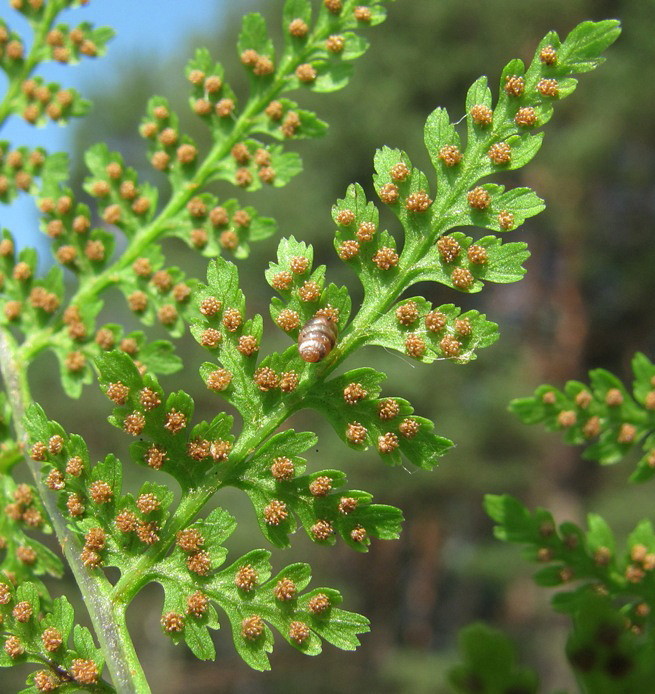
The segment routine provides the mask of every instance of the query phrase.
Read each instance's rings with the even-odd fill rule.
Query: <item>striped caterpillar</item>
[[[333,318],[321,315],[310,318],[300,330],[298,337],[298,347],[299,353],[302,359],[307,362],[316,362],[320,361],[328,355],[336,343],[338,334],[338,330],[336,322]]]

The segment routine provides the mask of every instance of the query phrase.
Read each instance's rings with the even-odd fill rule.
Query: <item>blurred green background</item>
[[[586,370],[603,365],[629,381],[629,360],[636,349],[655,355],[653,183],[655,132],[655,2],[640,0],[401,0],[389,5],[389,21],[369,32],[372,45],[345,91],[325,96],[303,93],[297,99],[331,124],[324,140],[293,143],[304,159],[305,172],[284,189],[240,195],[241,201],[278,220],[281,235],[294,235],[314,244],[318,261],[327,263],[330,281],[348,284],[359,298],[357,281],[334,255],[330,207],[350,182],[359,181],[370,192],[373,151],[383,144],[407,150],[414,164],[430,171],[422,140],[424,119],[437,106],[447,107],[454,121],[464,116],[464,97],[469,84],[482,73],[496,86],[502,66],[515,56],[529,61],[539,39],[552,28],[563,38],[580,20],[619,18],[624,32],[599,71],[582,76],[577,92],[558,107],[536,161],[502,181],[511,186],[529,185],[547,200],[547,210],[512,235],[529,243],[532,253],[526,278],[517,285],[490,286],[470,298],[430,284],[416,288],[431,300],[478,308],[500,324],[501,340],[466,367],[438,361],[427,367],[383,350],[368,350],[353,357],[346,367],[369,364],[389,373],[384,394],[404,396],[457,445],[433,473],[386,468],[374,452],[358,455],[345,449],[317,415],[301,412],[291,424],[320,433],[319,447],[309,455],[309,470],[344,465],[351,487],[370,490],[379,502],[400,506],[407,520],[400,542],[374,542],[368,555],[357,555],[342,546],[318,548],[299,533],[291,550],[274,552],[274,570],[299,559],[313,564],[314,585],[332,585],[345,593],[345,607],[365,613],[373,623],[358,652],[345,653],[329,647],[314,661],[277,640],[270,673],[252,673],[234,653],[227,621],[216,637],[218,661],[200,664],[183,648],[170,646],[159,630],[162,591],[151,585],[129,612],[135,639],[154,692],[275,694],[282,691],[414,693],[446,693],[445,672],[456,657],[456,630],[479,618],[507,630],[520,646],[523,659],[540,670],[544,691],[573,686],[561,653],[568,623],[550,611],[547,591],[534,587],[518,549],[497,543],[481,507],[483,493],[511,492],[533,505],[549,506],[558,520],[582,521],[589,509],[604,514],[621,537],[653,507],[647,489],[626,486],[630,463],[604,470],[559,443],[558,437],[521,426],[506,410],[509,399],[529,394],[537,384],[585,378]],[[148,179],[166,186],[150,169],[137,128],[150,94],[166,95],[182,118],[183,129],[206,144],[207,134],[188,109],[183,67],[197,45],[206,45],[223,64],[234,88],[244,96],[245,80],[235,50],[239,16],[247,9],[262,11],[277,34],[282,1],[227,2],[221,21],[191,35],[177,35],[167,56],[149,60],[147,53],[123,54],[113,74],[104,76],[102,61],[81,91],[95,102],[93,114],[74,129],[72,153],[77,189],[85,175],[80,155],[86,146],[104,140]],[[34,395],[70,430],[85,434],[96,458],[114,450],[127,461],[127,440],[103,421],[109,411],[105,400],[88,387],[86,404],[67,401],[53,377],[54,357],[46,357],[33,367]],[[262,273],[274,256],[278,236],[256,246],[250,258],[238,263],[251,311],[267,314],[271,293]],[[161,381],[166,389],[183,388],[196,396],[197,412],[209,418],[219,404],[205,390],[196,372],[205,354],[186,337],[178,345],[187,365],[183,372]],[[245,497],[228,493],[220,502],[244,521],[229,542],[230,558],[264,543]],[[167,247],[171,261],[202,276],[206,263],[173,241]],[[133,323],[116,292],[102,317]],[[263,353],[287,344],[268,320]],[[19,685],[6,678],[0,691],[14,691]],[[52,582],[53,594],[75,590]],[[127,482],[136,488],[139,473]]]

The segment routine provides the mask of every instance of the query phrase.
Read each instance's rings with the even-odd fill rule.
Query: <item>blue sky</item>
[[[78,66],[70,67],[49,63],[42,66],[35,72],[47,80],[60,82],[64,86],[72,86],[84,93],[84,86],[92,81],[110,79],[121,59],[127,54],[134,52],[154,58],[165,56],[184,35],[211,26],[218,26],[219,19],[230,0],[91,0],[87,7],[71,9],[62,14],[59,21],[74,26],[85,20],[97,26],[111,26],[116,32],[115,38],[110,42],[107,55],[97,60],[83,60]],[[44,146],[48,151],[67,150],[72,124],[64,128],[51,124],[43,128],[35,128],[14,117],[9,119],[0,132],[0,139],[17,145]],[[33,202],[23,194],[13,205],[0,207],[0,227],[7,227],[24,243],[34,243],[36,235],[36,218]],[[32,33],[19,14],[11,10],[3,3],[0,16],[30,42]],[[4,93],[6,82],[0,75],[0,87]]]

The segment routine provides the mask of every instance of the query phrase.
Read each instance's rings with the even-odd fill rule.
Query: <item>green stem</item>
[[[110,651],[103,647],[103,651],[108,658],[107,664],[110,670],[117,692],[127,694],[150,694],[151,690],[137,654],[126,622],[126,605],[114,603],[108,593],[107,601],[112,607],[110,618],[100,625],[93,625],[97,632],[100,626],[100,634],[105,624],[111,624],[110,632],[112,639]],[[116,654],[120,655],[122,672],[120,682],[112,668],[111,660]]]

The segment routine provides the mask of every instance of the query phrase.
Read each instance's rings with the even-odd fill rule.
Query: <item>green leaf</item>
[[[223,609],[230,622],[237,651],[251,667],[261,670],[269,669],[267,653],[271,652],[273,644],[272,633],[268,625],[277,630],[291,645],[307,654],[315,654],[321,651],[320,637],[343,649],[354,649],[358,644],[357,634],[367,630],[368,622],[364,617],[338,609],[342,598],[337,591],[326,588],[315,589],[308,593],[301,594],[311,579],[309,565],[298,563],[286,567],[271,578],[270,553],[264,550],[254,550],[244,555],[232,564],[207,578],[199,577],[181,568],[184,556],[177,548],[173,554],[155,565],[151,572],[151,578],[161,583],[165,589],[164,613],[171,611],[185,614],[188,596],[199,590]],[[198,657],[213,658],[213,648],[206,629],[218,629],[216,614],[211,606],[203,616],[186,615],[183,632],[169,634],[176,643],[184,639]],[[235,524],[225,512],[219,512],[213,519],[194,524],[207,537],[217,522],[221,527],[215,538],[218,542],[225,539]],[[243,634],[244,621],[255,616],[262,619],[263,631],[259,637],[245,638]],[[291,639],[290,630],[294,622],[301,622],[310,627],[308,638],[299,642]],[[282,581],[291,581],[294,593],[288,599],[278,598],[274,588]],[[327,609],[320,613],[309,608],[309,601],[321,593],[327,602]],[[244,570],[252,577],[252,583],[243,583]],[[217,547],[211,547],[212,560]]]
[[[304,20],[308,25],[311,21],[312,13],[312,6],[309,0],[285,0],[282,16],[283,27],[286,28],[291,21],[297,18]]]
[[[611,553],[615,553],[615,542],[613,534],[608,524],[602,517],[597,514],[588,514],[587,519],[589,530],[587,534],[587,542],[589,550],[591,553],[600,548],[607,548]]]
[[[273,43],[268,34],[265,19],[260,13],[249,13],[243,17],[241,29],[238,40],[238,50],[240,54],[245,50],[254,50],[261,55],[267,56],[272,59],[274,58],[274,50]]]
[[[32,582],[27,582],[19,585],[16,590],[16,597],[15,595],[16,602],[20,602],[24,601],[29,602],[33,610],[34,614],[39,614],[40,608],[40,602],[39,593],[36,586]]]
[[[486,320],[486,316],[475,311],[460,313],[460,309],[451,303],[434,308],[423,297],[414,297],[403,301],[373,322],[367,333],[365,344],[375,344],[409,355],[426,363],[439,359],[450,358],[459,363],[465,363],[476,358],[476,350],[486,347],[494,343],[498,337],[496,324]],[[398,314],[409,305],[416,309],[417,318],[406,326]],[[422,354],[412,353],[412,340],[422,340],[424,349]],[[436,330],[432,329],[430,319],[437,315],[441,318]]]
[[[484,507],[486,512],[497,524],[494,528],[494,534],[496,538],[509,542],[531,542],[538,532],[539,526],[536,520],[526,507],[513,497],[507,494],[503,495],[489,495],[484,496]]]
[[[320,119],[314,112],[300,108],[296,102],[282,97],[279,101],[282,106],[282,114],[295,113],[299,120],[299,126],[292,135],[292,139],[316,138],[321,137],[327,132],[328,124]],[[290,139],[288,133],[283,130],[284,116],[279,120],[273,120],[263,113],[253,119],[253,133],[264,133],[275,139],[282,140]]]
[[[579,603],[574,615],[574,628],[567,642],[566,653],[578,682],[587,692],[633,692],[648,691],[655,674],[655,667],[652,657],[653,637],[650,629],[644,634],[636,634],[631,630],[625,628],[625,615],[620,613],[607,598],[596,595],[586,595],[584,600]]]
[[[329,619],[313,617],[311,626],[320,636],[333,645],[343,650],[354,650],[360,646],[358,635],[370,631],[370,624],[367,618],[359,614],[331,607],[329,613]],[[304,602],[319,592],[329,597],[332,605],[340,604],[341,596],[337,591],[323,588],[313,590],[313,594],[308,595]]]
[[[635,383],[635,395],[640,402],[636,402],[617,378],[606,370],[598,369],[590,372],[590,387],[576,381],[569,381],[562,392],[549,386],[540,386],[535,392],[535,397],[515,400],[509,407],[527,424],[542,423],[551,431],[564,431],[564,441],[574,444],[586,443],[598,437],[584,452],[584,457],[607,464],[619,461],[638,443],[643,440],[647,453],[632,478],[635,482],[648,479],[653,439],[647,436],[655,421],[645,403],[649,395],[651,387],[647,378],[649,371],[646,363],[640,361],[639,369],[644,368],[644,377],[640,386]]]
[[[214,211],[220,212],[209,225],[206,221],[200,228],[206,235],[200,246],[194,240],[194,234],[198,229],[198,221],[185,214],[179,214],[176,223],[167,231],[167,235],[175,236],[183,240],[189,247],[207,257],[213,258],[225,251],[222,241],[223,234],[236,235],[236,246],[230,249],[236,258],[248,257],[251,242],[260,241],[274,234],[278,228],[274,219],[261,216],[252,206],[242,206],[236,198],[222,201],[220,205],[215,197],[202,194],[200,198],[206,206],[212,209],[211,218]]]
[[[271,178],[264,180],[261,175],[263,167],[258,168],[254,159],[245,164],[237,161],[233,158],[221,161],[215,170],[212,179],[221,179],[238,185],[251,192],[259,189],[264,185],[271,185],[275,187],[283,187],[293,178],[302,172],[302,162],[300,156],[295,152],[285,152],[281,145],[273,145],[268,147],[268,151],[270,158],[270,164],[267,168],[271,173]],[[243,185],[238,182],[238,175],[244,171],[248,171],[251,181]],[[245,145],[250,145],[253,150],[263,148],[262,144],[252,141],[246,141]]]
[[[53,600],[51,611],[44,617],[44,626],[52,626],[56,628],[61,632],[64,642],[67,641],[72,631],[74,623],[74,611],[72,607],[65,596],[61,596]]]
[[[27,409],[24,418],[24,425],[29,437],[32,442],[39,440],[43,442],[48,439],[51,435],[64,433],[62,428],[57,426],[55,431],[51,434],[52,428],[43,408],[37,403],[31,403]]]
[[[275,177],[273,183],[273,187],[283,187],[293,178],[302,172],[303,169],[301,157],[295,152],[284,152],[280,146],[271,148],[271,153],[272,157],[271,164],[275,172]]]
[[[320,391],[305,398],[302,407],[311,407],[323,413],[345,443],[356,450],[365,450],[371,445],[376,446],[383,460],[389,464],[400,465],[403,455],[411,464],[430,470],[437,464],[437,460],[453,444],[449,440],[432,433],[434,426],[428,419],[412,416],[413,409],[408,402],[400,398],[378,399],[380,384],[384,378],[383,374],[367,368],[362,368],[350,371],[325,383]],[[358,384],[366,394],[364,398],[350,405],[345,399],[345,390],[352,384]],[[365,440],[359,444],[351,443],[348,437],[349,426],[356,423],[366,428]],[[399,413],[390,420],[380,419],[379,407],[389,400],[394,401]],[[397,442],[397,449],[389,452],[382,446],[381,439],[390,434]],[[404,435],[406,420],[412,421],[418,430],[411,429],[412,436]]]
[[[562,566],[548,566],[541,569],[534,574],[533,579],[537,586],[549,588],[558,587],[562,585]]]
[[[42,176],[43,182],[42,192],[44,196],[54,194],[54,192],[59,190],[59,186],[68,180],[70,168],[69,156],[67,152],[55,152],[48,155],[44,164]]]
[[[76,624],[73,630],[73,639],[74,647],[79,657],[92,660],[96,663],[100,672],[105,661],[104,660],[101,649],[96,648],[90,631],[85,627]]]
[[[69,362],[71,355],[82,354],[74,350],[64,349],[55,347],[53,350],[58,358],[60,370],[60,376],[63,388],[68,396],[75,399],[80,397],[84,385],[91,383],[93,379],[93,375],[84,355],[81,356],[82,361],[81,368],[78,368],[77,362]],[[75,368],[71,368],[70,363],[75,363]]]
[[[293,429],[287,429],[274,435],[261,445],[249,463],[249,470],[258,474],[269,469],[275,458],[283,456],[289,458],[294,465],[296,473],[302,473],[306,464],[306,460],[299,456],[316,445],[318,438],[313,432],[297,432]]]
[[[219,258],[210,263],[207,276],[208,282],[207,286],[200,285],[193,296],[190,311],[192,318],[191,332],[202,345],[204,331],[210,329],[220,331],[218,344],[208,347],[221,366],[231,374],[229,388],[224,394],[248,421],[259,418],[273,403],[269,394],[259,389],[253,378],[256,366],[255,353],[259,350],[263,329],[263,321],[259,314],[244,322],[245,298],[240,288],[237,268],[229,262]],[[218,310],[207,316],[201,310],[204,300],[220,301]],[[206,363],[200,370],[205,381],[216,367]],[[242,339],[254,344],[254,351],[249,352],[241,348]],[[280,395],[278,390],[275,397]]]
[[[235,623],[238,615],[234,615],[234,620],[230,619],[233,626],[233,639],[237,652],[246,663],[252,668],[259,671],[265,671],[271,669],[267,655],[273,651],[273,635],[269,628],[265,627],[263,633],[253,642],[248,641],[242,637]],[[242,619],[245,619],[253,615],[244,615]]]
[[[206,539],[206,549],[212,553],[212,558],[220,564],[223,563],[227,554],[227,550],[221,545],[225,540],[232,535],[237,526],[236,519],[230,514],[222,508],[216,508],[210,512],[206,519],[195,522],[192,527],[198,528]]]
[[[350,61],[354,60],[362,56],[367,51],[370,44],[367,39],[353,32],[345,32],[343,35],[345,41],[344,50],[335,56],[334,57],[341,60]]]
[[[451,668],[448,674],[449,683],[461,694],[469,694],[473,685],[477,691],[488,693],[519,691],[526,694],[536,693],[538,689],[538,679],[536,673],[530,669],[519,666],[516,661],[516,651],[509,639],[501,632],[490,628],[482,624],[473,624],[461,630],[458,637],[459,649],[464,662]]]
[[[588,21],[580,23],[569,33],[558,52],[559,61],[571,72],[583,73],[594,69],[606,59],[599,55],[616,41],[621,32],[619,20],[606,20],[597,22]]]
[[[642,545],[646,547],[649,552],[655,551],[655,533],[651,521],[647,519],[643,519],[629,535],[627,543],[630,548],[634,547],[636,545]]]
[[[323,93],[328,93],[342,89],[347,85],[353,73],[354,69],[352,64],[344,62],[338,63],[322,63],[317,65],[318,75],[315,81],[311,83],[310,87],[312,91]]]
[[[324,288],[325,266],[321,265],[310,273],[313,251],[312,247],[296,241],[293,236],[288,239],[282,239],[278,248],[278,263],[271,263],[266,275],[268,282],[278,291],[282,298],[273,297],[270,308],[272,320],[296,342],[300,328],[320,310],[330,310],[336,317],[338,330],[343,330],[347,324],[351,308],[351,301],[347,288],[330,284]],[[309,283],[316,284],[318,291],[316,299],[306,300],[303,294]],[[292,271],[298,258],[304,259],[308,269],[301,273]],[[295,323],[279,320],[282,310],[295,316]],[[287,360],[282,356],[280,369]],[[281,284],[279,278],[285,278]],[[292,367],[290,362],[287,367]]]
[[[632,361],[632,367],[635,378],[633,385],[633,389],[635,398],[638,402],[644,404],[648,409],[648,403],[655,398],[652,394],[655,389],[653,384],[655,381],[655,365],[645,354],[637,352]]]
[[[448,112],[443,108],[437,108],[429,115],[425,125],[424,134],[424,142],[437,176],[437,189],[445,192],[445,189],[451,188],[459,175],[459,166],[452,167],[447,166],[439,155],[442,147],[449,146],[461,147],[461,141],[458,131],[450,121]]]
[[[242,629],[243,620],[256,615],[273,627],[292,645],[306,654],[318,654],[322,648],[319,636],[340,648],[350,650],[358,646],[357,634],[368,630],[368,621],[359,615],[347,612],[338,608],[342,598],[336,590],[320,588],[287,601],[277,599],[273,589],[281,579],[292,580],[297,591],[304,589],[310,578],[310,568],[304,564],[294,564],[285,568],[275,577],[269,578],[268,554],[252,552],[216,576],[207,590],[227,614],[232,626],[234,643],[241,657],[252,667],[259,670],[269,669],[267,654],[272,651],[272,634],[267,625],[259,637],[250,639],[243,638]],[[235,574],[246,564],[253,568],[257,577],[256,584],[251,590],[244,591],[235,587]],[[303,623],[310,628],[307,638],[300,643],[290,638],[289,631],[294,621]],[[329,606],[325,612],[317,614],[308,609],[309,601],[320,593],[325,597]]]
[[[492,96],[491,91],[488,86],[488,80],[486,76],[481,76],[472,84],[467,93],[466,100],[466,109],[468,113],[474,105],[483,105],[488,107],[492,107]],[[473,140],[477,139],[472,124],[472,120],[469,120],[467,131]]]
[[[102,356],[98,360],[101,387],[109,394],[113,384],[122,384],[127,390],[127,394],[115,408],[109,420],[115,426],[140,437],[139,441],[131,446],[131,455],[137,464],[152,464],[151,451],[165,452],[164,457],[154,467],[161,467],[176,478],[184,489],[201,484],[211,472],[217,473],[216,461],[224,459],[217,454],[216,460],[210,446],[219,443],[228,447],[227,455],[232,444],[233,436],[229,433],[232,427],[233,418],[221,412],[210,423],[202,422],[190,429],[194,408],[193,400],[183,390],[171,394],[164,400],[164,395],[154,376],[147,374],[143,377],[136,369],[128,356],[119,352],[113,352]],[[191,454],[189,446],[206,436],[208,449],[199,458]],[[125,426],[128,417],[132,417],[135,413],[143,419],[137,431]],[[144,391],[154,396],[154,404],[148,408],[144,407],[141,399]],[[172,425],[173,420],[177,420],[177,425]],[[162,504],[165,497],[159,498]]]
[[[113,494],[113,499],[111,502],[102,504],[102,511],[98,510],[98,513],[103,513],[109,515],[115,512],[114,509],[116,497],[120,496],[122,481],[122,466],[120,461],[114,454],[108,454],[103,461],[99,461],[92,469],[91,474],[91,480],[95,482],[101,481],[106,483],[111,487]]]
[[[174,353],[175,348],[171,342],[166,340],[155,340],[144,345],[139,352],[139,361],[144,364],[149,371],[155,374],[169,375],[178,371],[184,366],[180,356]]]
[[[398,537],[403,516],[398,509],[388,506],[373,504],[371,495],[360,491],[342,489],[346,482],[345,475],[337,470],[323,470],[307,475],[302,475],[307,462],[299,455],[316,444],[315,435],[287,430],[273,436],[242,469],[238,477],[234,474],[228,482],[244,490],[250,496],[263,533],[276,546],[289,546],[289,533],[295,528],[295,519],[299,520],[308,534],[315,540],[313,528],[317,522],[329,522],[333,532],[328,541],[331,545],[338,535],[356,551],[367,551],[370,538],[393,539]],[[288,517],[285,521],[271,525],[266,522],[266,507],[273,502],[284,503],[288,511]],[[272,468],[281,458],[293,467],[289,477],[277,478],[272,474]],[[345,513],[341,506],[343,498],[348,496],[350,505]],[[322,486],[315,491],[312,486],[314,482],[320,482]],[[365,531],[364,536],[353,537],[352,533],[357,528],[356,534]],[[429,452],[434,456],[434,445]],[[329,487],[323,486],[329,479]]]
[[[630,481],[636,483],[644,482],[651,479],[655,473],[655,454],[652,452],[655,451],[655,432],[646,437],[643,443],[643,448],[646,452],[638,462],[637,467],[630,477]]]
[[[386,147],[377,150],[374,159],[376,173],[374,177],[375,186],[378,193],[382,186],[390,184],[398,185],[401,195],[401,200],[419,192],[430,193],[430,185],[424,173],[417,168],[412,166],[407,154],[400,150]],[[403,204],[391,204],[390,208],[403,224],[408,241],[427,236],[430,232],[430,214],[411,212]],[[410,169],[409,175],[401,182],[395,182],[392,175],[393,167],[402,162]]]
[[[193,619],[187,619],[184,631],[184,640],[194,655],[200,660],[214,660],[216,657],[216,651],[211,637],[206,626],[202,623],[198,623]]]

